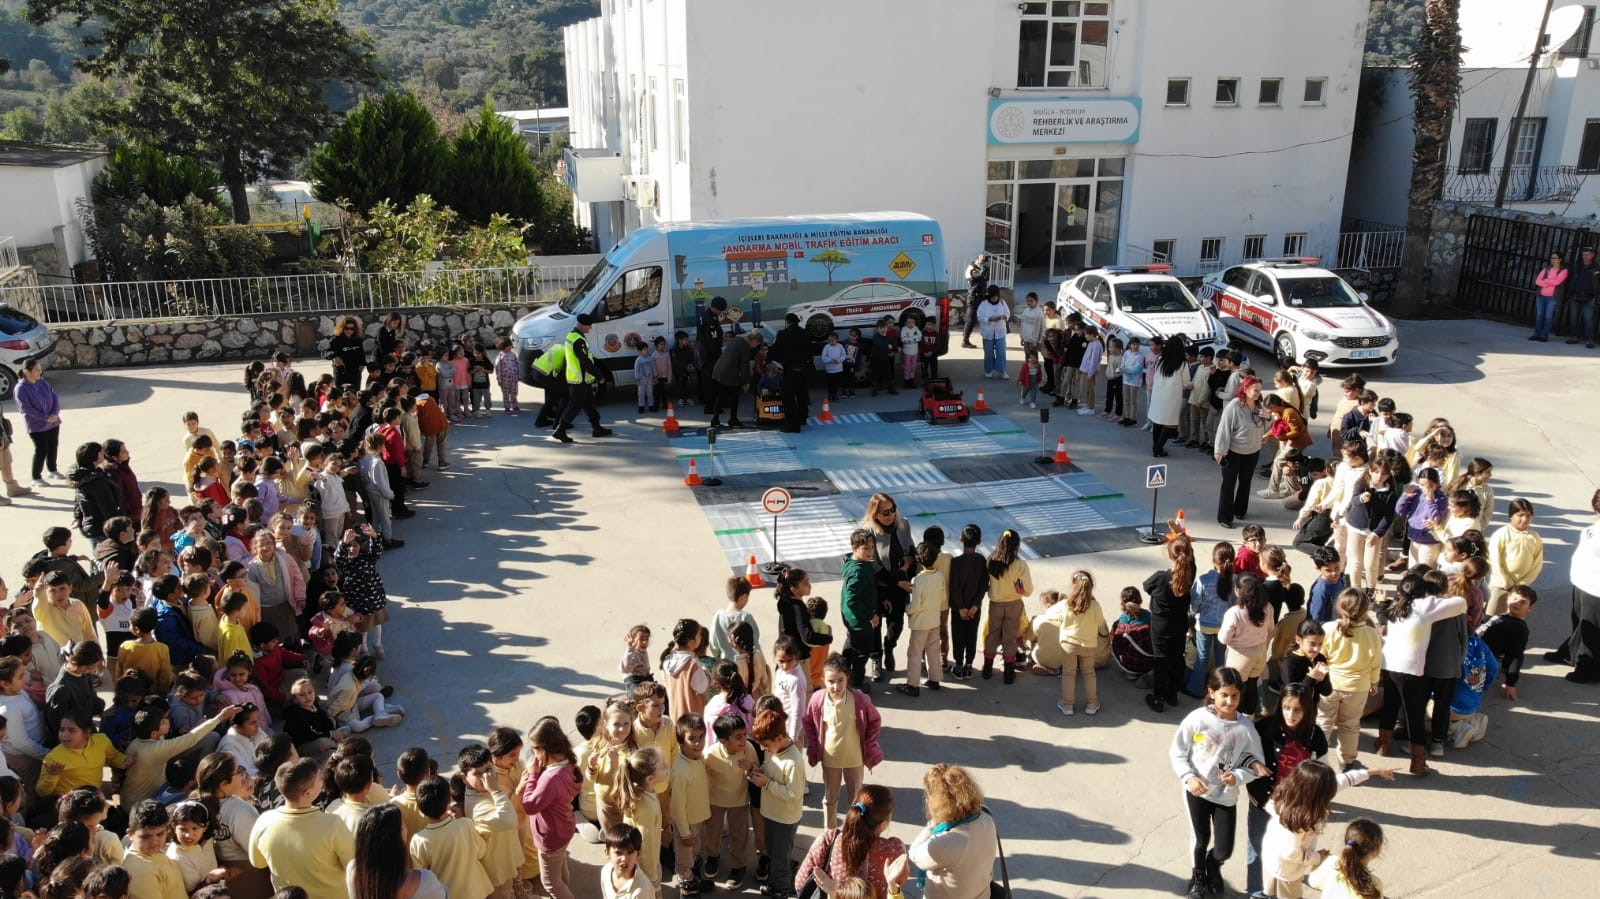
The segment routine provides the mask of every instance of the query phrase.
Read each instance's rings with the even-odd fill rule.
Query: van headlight
[[[551,338],[547,337],[523,337],[519,338],[519,346],[525,350],[532,350],[541,351],[551,342]]]

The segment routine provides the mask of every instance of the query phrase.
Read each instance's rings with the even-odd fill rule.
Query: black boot
[[[1223,896],[1225,889],[1221,871],[1221,862],[1208,854],[1206,861],[1205,872],[1206,887],[1210,896]]]
[[[1202,868],[1195,868],[1188,883],[1186,895],[1191,899],[1208,899],[1206,871]]]
[[[1016,677],[1016,666],[1009,660],[1004,663],[1004,683],[1009,684],[1014,684]]]
[[[569,436],[564,428],[558,427],[550,436],[549,438],[565,444],[570,444],[575,441]]]
[[[993,674],[994,662],[993,656],[986,655],[982,666],[981,675],[983,679],[991,679]]]

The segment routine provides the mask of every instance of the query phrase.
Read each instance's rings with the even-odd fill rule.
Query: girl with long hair
[[[888,788],[877,785],[864,785],[857,792],[840,828],[826,830],[816,839],[796,873],[794,885],[798,892],[815,871],[818,884],[830,895],[839,881],[852,877],[859,877],[869,882],[876,899],[886,899],[890,892],[884,869],[886,862],[906,853],[905,844],[898,838],[883,835],[892,821],[894,806],[893,794]]]
[[[1100,710],[1095,661],[1100,639],[1110,632],[1103,612],[1093,594],[1094,580],[1089,572],[1080,570],[1073,573],[1060,630],[1060,642],[1064,655],[1061,677],[1061,698],[1056,707],[1066,717],[1074,714],[1077,675],[1082,672],[1086,697],[1085,715],[1096,715]]]
[[[1196,569],[1193,546],[1187,534],[1178,533],[1169,539],[1166,546],[1169,568],[1149,575],[1142,587],[1150,599],[1152,645],[1154,654],[1153,689],[1145,698],[1146,704],[1156,712],[1164,711],[1167,705],[1177,703],[1179,690],[1184,681],[1184,648],[1188,626],[1188,615],[1196,579]]]
[[[1003,531],[988,559],[989,593],[988,629],[984,639],[984,660],[982,675],[985,680],[992,677],[994,661],[997,650],[1003,651],[1005,684],[1014,684],[1023,609],[1023,598],[1031,594],[1033,588],[1028,563],[1020,558],[1020,535],[1010,528]]]
[[[447,891],[431,870],[413,869],[405,838],[401,811],[396,805],[380,804],[367,809],[363,814],[355,830],[355,856],[345,876],[351,899],[446,899]]]
[[[1411,756],[1410,774],[1424,777],[1432,772],[1427,763],[1429,725],[1426,713],[1428,683],[1425,675],[1425,663],[1433,622],[1467,613],[1467,602],[1464,597],[1436,595],[1430,590],[1422,574],[1414,570],[1403,577],[1393,598],[1379,608],[1380,619],[1384,622],[1383,664],[1384,700],[1379,718],[1378,755],[1386,756],[1392,744],[1396,723],[1404,709]]]

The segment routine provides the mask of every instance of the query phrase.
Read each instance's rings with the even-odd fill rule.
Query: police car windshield
[[[1360,306],[1362,301],[1340,278],[1329,276],[1312,276],[1288,278],[1279,277],[1278,284],[1286,305],[1293,308],[1326,308]]]
[[[1190,294],[1176,281],[1121,282],[1115,285],[1115,292],[1121,310],[1131,313],[1172,312],[1183,312],[1199,310],[1199,306]]]
[[[615,267],[609,261],[602,259],[592,268],[572,291],[564,296],[559,302],[559,306],[563,312],[570,314],[576,314],[579,310],[585,297],[590,293],[596,283],[608,278]]]

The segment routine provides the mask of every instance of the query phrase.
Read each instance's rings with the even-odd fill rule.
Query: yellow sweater
[[[705,753],[704,762],[708,783],[709,801],[712,806],[724,808],[744,807],[749,806],[748,783],[743,772],[756,764],[757,757],[753,748],[747,743],[743,754],[734,758],[729,755],[725,744],[720,742]],[[738,763],[742,760],[747,764],[743,767]]]
[[[537,880],[539,876],[538,849],[534,839],[530,820],[520,807],[520,787],[526,769],[520,760],[515,760],[509,768],[505,769],[496,768],[502,783],[512,790],[512,803],[517,824],[519,842],[523,852],[523,860],[518,870],[517,878],[527,880]]]
[[[119,864],[128,872],[130,880],[128,896],[138,899],[187,899],[187,893],[182,874],[176,862],[164,855],[147,856],[129,849]]]
[[[363,814],[373,806],[364,801],[351,799],[345,797],[331,803],[327,808],[327,812],[337,817],[345,823],[353,837]]]
[[[1031,594],[1033,589],[1029,567],[1025,561],[1017,559],[1009,566],[1001,577],[997,578],[990,576],[989,581],[989,596],[991,603],[1017,602],[1023,597]],[[1021,589],[1017,586],[1020,581]]]
[[[206,646],[213,647],[217,646],[219,623],[215,609],[203,599],[199,599],[187,605],[187,612],[196,640]]]
[[[654,746],[660,751],[669,770],[675,765],[680,753],[672,721],[663,715],[656,728],[652,729],[645,725],[640,720],[636,720],[634,726],[635,736],[641,747]],[[664,795],[670,787],[670,779],[657,785],[655,789],[657,794]]]
[[[1490,588],[1506,589],[1521,585],[1530,585],[1536,581],[1544,563],[1543,543],[1541,538],[1531,527],[1525,531],[1519,531],[1507,524],[1497,530],[1489,539],[1487,558],[1490,569]]]
[[[658,795],[653,792],[648,792],[638,797],[632,813],[624,815],[624,820],[640,830],[643,839],[639,865],[655,883],[661,882],[660,856],[662,825],[662,810]]]
[[[409,789],[407,791],[388,800],[401,811],[404,833],[407,840],[424,829],[429,824],[429,820],[418,810],[416,794]]]
[[[484,840],[486,849],[483,859],[483,868],[495,888],[514,879],[523,862],[523,852],[517,830],[516,810],[505,791],[497,789],[487,795],[468,789],[465,795],[465,813]]]
[[[939,626],[941,613],[948,610],[948,580],[946,575],[934,568],[918,572],[913,579],[913,587],[906,611],[905,629],[912,631],[936,630]]]
[[[1370,625],[1353,628],[1348,638],[1340,633],[1338,620],[1323,624],[1324,640],[1322,652],[1329,664],[1329,682],[1333,690],[1344,692],[1366,692],[1377,682],[1381,672],[1383,640],[1377,629]]]
[[[134,639],[122,643],[118,650],[115,673],[117,679],[130,670],[140,670],[152,680],[157,694],[169,693],[175,678],[171,664],[169,650],[165,644],[155,641],[145,643]]]
[[[224,663],[236,652],[242,652],[253,658],[253,651],[245,625],[241,622],[235,622],[223,617],[219,624],[217,634],[217,660]]]
[[[485,897],[495,890],[485,871],[482,861],[487,845],[469,819],[457,818],[432,822],[410,838],[409,849],[414,866],[432,871],[452,897]]]
[[[354,858],[354,836],[339,818],[315,808],[295,809],[286,806],[268,811],[260,816],[249,838],[250,863],[256,867],[269,869],[274,889],[295,885],[305,889],[310,899],[348,899],[345,877],[346,866]]]
[[[134,759],[126,770],[120,794],[122,806],[129,808],[144,799],[154,798],[165,784],[165,766],[170,759],[195,747],[222,723],[220,718],[213,717],[196,726],[190,733],[177,737],[163,740],[135,739],[128,744],[128,755]]]
[[[92,642],[98,640],[93,619],[81,601],[69,598],[65,610],[46,600],[33,603],[33,611],[40,629],[64,646],[69,642]]]
[[[1103,611],[1097,601],[1092,600],[1083,614],[1072,614],[1069,609],[1065,609],[1060,623],[1059,640],[1063,646],[1071,645],[1079,647],[1092,648],[1097,647],[1102,633],[1109,632]],[[1066,599],[1061,603],[1065,605]]]
[[[101,788],[104,770],[107,764],[120,768],[125,760],[124,754],[116,750],[106,735],[98,733],[92,735],[84,749],[72,749],[60,744],[49,751],[43,761],[36,791],[43,796],[59,796],[81,787]],[[58,764],[62,770],[52,775],[51,769]]]
[[[769,753],[760,769],[770,780],[761,790],[761,817],[782,824],[797,824],[802,815],[806,789],[806,761],[799,747],[793,743],[781,753]]]
[[[693,759],[680,755],[672,769],[670,779],[670,820],[676,834],[681,839],[686,839],[695,833],[695,828],[710,818],[711,813],[706,770],[703,759]]]

